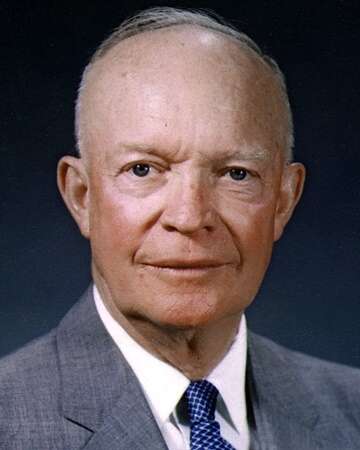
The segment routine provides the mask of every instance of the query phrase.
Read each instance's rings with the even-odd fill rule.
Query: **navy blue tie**
[[[192,381],[186,391],[186,395],[190,425],[190,440],[191,450],[235,450],[234,447],[221,437],[219,424],[215,419],[215,412],[218,389],[206,380]]]

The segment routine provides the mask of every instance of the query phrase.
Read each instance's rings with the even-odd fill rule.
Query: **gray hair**
[[[263,53],[259,46],[248,36],[238,30],[219,16],[214,13],[205,12],[200,10],[189,10],[170,7],[155,7],[141,11],[122,22],[98,47],[92,56],[82,75],[77,97],[76,101],[75,116],[75,130],[77,147],[79,154],[81,154],[82,138],[80,118],[81,114],[82,94],[85,88],[88,74],[96,62],[103,57],[114,47],[122,41],[133,36],[149,31],[181,25],[191,25],[204,28],[213,31],[221,33],[230,38],[235,39],[241,47],[249,50],[254,53],[271,68],[279,84],[281,93],[285,108],[286,118],[286,144],[285,155],[287,160],[291,161],[293,157],[294,135],[292,114],[289,102],[286,85],[285,78],[277,63],[269,56]]]

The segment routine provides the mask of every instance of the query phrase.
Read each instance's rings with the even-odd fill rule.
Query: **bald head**
[[[218,99],[217,90],[226,90],[231,83],[226,83],[226,78],[237,78],[236,91],[227,94],[240,98],[234,98],[234,109],[248,109],[249,120],[262,123],[263,128],[272,127],[276,147],[280,149],[287,160],[291,159],[293,139],[292,134],[292,119],[282,75],[275,63],[263,54],[256,45],[245,35],[204,15],[170,8],[147,10],[122,25],[98,48],[84,73],[77,100],[76,117],[76,131],[79,151],[83,156],[89,153],[101,122],[106,119],[108,111],[108,102],[118,102],[118,110],[124,108],[124,96],[141,91],[143,95],[142,101],[153,104],[167,93],[167,101],[173,101],[173,93],[192,85],[197,85],[199,89],[190,89],[193,98],[188,100],[188,105],[200,103],[211,89],[214,102]],[[218,104],[219,121],[221,122],[221,104]],[[164,85],[158,87],[159,76]],[[185,99],[187,93],[181,92],[181,97]],[[143,112],[139,106],[139,114]]]

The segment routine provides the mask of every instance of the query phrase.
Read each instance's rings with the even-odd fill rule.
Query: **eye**
[[[131,169],[132,171],[135,176],[140,177],[145,177],[150,171],[150,164],[138,163],[131,167]]]
[[[244,180],[247,176],[248,175],[248,171],[246,169],[237,167],[232,167],[228,172],[228,173],[233,180],[238,181]]]

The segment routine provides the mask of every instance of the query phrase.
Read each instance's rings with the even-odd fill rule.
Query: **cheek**
[[[273,202],[265,202],[257,204],[238,204],[234,207],[224,209],[222,216],[223,223],[227,226],[239,251],[244,258],[253,255],[258,255],[264,252],[267,254],[272,247],[273,243],[274,224],[275,210]]]
[[[264,205],[260,207],[254,207],[253,205],[249,208],[244,208],[236,214],[232,214],[227,224],[231,222],[230,231],[240,256],[241,265],[238,276],[234,283],[231,293],[230,304],[236,305],[240,304],[243,310],[249,305],[256,295],[263,279],[271,258],[273,243],[274,215],[273,208]]]
[[[274,219],[273,211],[268,211],[266,208],[254,216],[250,226],[249,227],[249,235],[248,239],[249,245],[260,252],[263,251],[267,254],[273,246],[273,241]]]
[[[102,253],[116,259],[123,258],[126,254],[130,257],[140,245],[154,216],[154,208],[157,203],[148,198],[144,201],[120,194],[114,185],[93,191],[91,198],[90,217],[90,228],[91,244],[95,255]]]

